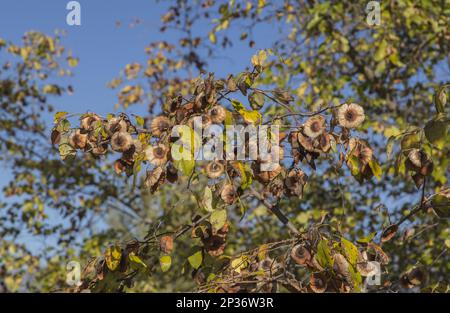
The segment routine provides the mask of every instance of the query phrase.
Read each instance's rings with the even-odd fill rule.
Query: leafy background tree
[[[111,78],[108,86],[117,92],[117,100],[106,110],[93,105],[87,109],[111,120],[107,113],[123,111],[135,128],[148,128],[156,117],[170,110],[170,103],[180,95],[187,98],[196,93],[193,86],[209,72],[228,83],[228,74],[233,74],[237,83],[252,74],[268,54],[257,78],[231,95],[246,106],[256,108],[265,120],[280,123],[280,117],[297,112],[315,112],[347,102],[360,103],[367,118],[354,136],[368,141],[382,169],[380,177],[358,182],[358,173],[338,164],[342,147],[315,160],[316,171],[306,164],[299,165],[309,178],[301,197],[281,197],[276,205],[302,235],[296,236],[270,213],[271,199],[260,192],[265,188],[255,180],[243,196],[242,204],[229,207],[225,250],[222,257],[215,258],[201,250],[206,244],[191,234],[191,228],[198,230],[196,218],[209,214],[198,201],[205,198],[204,189],[208,181],[200,175],[192,182],[181,170],[177,184],[162,184],[154,194],[140,185],[145,176],[145,164],[130,169],[134,176],[114,173],[117,154],[108,151],[106,156],[76,152],[68,145],[61,145],[59,136],[79,125],[80,110],[63,108],[69,113],[56,113],[53,126],[48,115],[55,113],[50,103],[77,91],[64,76],[76,73],[79,59],[61,46],[59,34],[55,37],[29,31],[20,43],[2,40],[0,147],[3,161],[12,171],[12,180],[4,186],[1,215],[2,287],[5,291],[28,290],[52,291],[66,288],[66,263],[78,259],[85,268],[84,287],[96,291],[173,291],[194,290],[197,281],[201,291],[273,290],[318,291],[311,273],[336,275],[339,258],[328,258],[328,251],[341,251],[347,261],[353,258],[352,249],[379,249],[391,259],[383,268],[381,291],[416,290],[447,291],[449,265],[448,194],[448,107],[445,103],[449,73],[449,4],[445,1],[389,1],[381,4],[381,26],[369,26],[366,22],[366,3],[361,1],[175,1],[170,4],[155,2],[162,14],[158,26],[161,36],[145,46],[145,57],[142,62],[129,61],[117,78]],[[290,265],[281,278],[272,273],[254,288],[241,283],[253,263],[267,259]],[[413,179],[408,160],[411,149],[419,149],[434,162],[431,174]],[[287,257],[297,243],[305,245],[321,259],[319,266],[298,267]],[[239,68],[232,72],[222,68],[228,54],[239,61]],[[293,115],[281,120],[294,127],[307,120],[307,116]],[[18,239],[25,234],[32,234],[33,241],[44,240],[44,248],[33,249],[33,244]],[[224,95],[221,102],[230,112],[239,111]],[[145,27],[147,18],[144,14],[130,26]],[[116,270],[126,253],[127,272]],[[358,279],[352,276],[350,290],[357,291]],[[173,251],[165,247],[173,238],[176,242]],[[264,38],[270,27],[274,38]],[[293,159],[286,159],[283,164],[289,168]],[[334,291],[349,291],[335,287]]]

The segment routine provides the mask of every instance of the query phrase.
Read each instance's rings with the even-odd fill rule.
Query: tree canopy
[[[447,1],[436,0],[418,1],[400,0],[381,3],[381,25],[367,25],[366,3],[355,1],[252,1],[200,1],[176,0],[161,18],[160,33],[175,32],[177,42],[155,41],[145,47],[146,63],[130,62],[107,86],[117,91],[118,103],[106,117],[97,113],[94,106],[90,112],[54,112],[51,102],[74,91],[61,77],[76,74],[78,59],[62,46],[63,39],[32,31],[24,35],[22,44],[0,40],[0,140],[1,160],[12,169],[13,177],[0,198],[0,290],[122,292],[132,291],[267,292],[362,292],[448,291],[450,233],[448,222],[450,205],[448,121],[450,7]],[[269,171],[260,167],[268,162],[259,155],[253,160],[222,159],[200,160],[193,158],[195,142],[203,146],[209,139],[201,136],[208,125],[255,127],[278,125],[280,132],[277,140],[268,144],[281,158]],[[210,70],[220,55],[242,43],[255,46],[255,35],[268,23],[281,30],[270,46],[256,51],[243,70],[220,77]],[[57,238],[57,244],[35,254],[15,239],[23,232],[44,238]],[[243,150],[248,152],[261,144],[243,136]],[[170,135],[174,127],[185,126],[177,141]],[[71,260],[81,263],[79,279],[76,283],[76,265],[66,267]],[[132,113],[136,106],[147,106],[146,115]],[[233,143],[221,132],[217,138],[227,146]],[[59,224],[49,222],[49,212],[59,215]],[[174,151],[187,152],[189,158],[175,159]],[[54,114],[53,126],[45,122],[44,114]],[[205,129],[196,130],[194,119],[199,117]]]

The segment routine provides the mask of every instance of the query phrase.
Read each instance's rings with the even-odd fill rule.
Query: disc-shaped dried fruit
[[[147,175],[144,182],[144,186],[149,189],[150,189],[151,193],[155,192],[160,185],[164,182],[165,178],[165,172],[162,167],[157,167],[150,171],[147,171]]]
[[[366,277],[375,275],[376,268],[374,264],[374,263],[368,261],[367,251],[361,251],[359,252],[358,252],[356,268],[361,275],[362,276]]]
[[[223,188],[221,192],[221,199],[227,204],[232,204],[235,202],[237,195],[234,186],[231,184],[226,184]]]
[[[91,151],[93,155],[98,156],[106,154],[107,150],[108,150],[108,146],[106,143],[100,144],[90,143],[91,147]]]
[[[337,253],[333,255],[333,261],[334,259],[333,266],[333,270],[339,275],[344,278],[347,282],[351,282],[351,275],[349,269],[350,264],[349,264],[347,260],[342,254],[338,253]]]
[[[226,109],[219,105],[216,105],[209,110],[209,115],[213,123],[219,124],[223,122],[225,120],[226,114]]]
[[[287,189],[287,194],[290,196],[302,196],[304,187],[306,185],[308,177],[303,171],[296,169],[292,169],[288,174],[286,178],[285,179],[284,183]]]
[[[214,179],[220,177],[224,172],[224,166],[222,163],[222,162],[217,161],[213,161],[209,163],[208,163],[205,169],[206,173],[209,178]]]
[[[412,285],[417,286],[424,285],[427,280],[427,273],[423,267],[416,267],[407,272],[407,276],[408,280]]]
[[[325,276],[320,273],[314,273],[310,275],[310,287],[314,293],[322,293],[326,291],[327,287],[327,282]]]
[[[172,252],[173,248],[174,240],[173,242],[173,237],[168,235],[165,235],[161,237],[159,242],[161,251],[166,254],[170,254]]]
[[[311,138],[315,138],[321,135],[325,130],[325,119],[324,117],[320,115],[316,115],[309,118],[304,124],[304,126],[303,131],[305,135]]]
[[[332,135],[329,134],[325,132],[325,133],[322,134],[316,139],[317,143],[317,149],[321,150],[322,152],[327,153],[330,151],[331,147],[331,140],[333,139]]]
[[[88,131],[93,129],[94,125],[97,121],[101,121],[101,119],[98,115],[94,114],[86,116],[85,116],[81,118],[80,123],[80,128],[85,131]]]
[[[160,166],[165,164],[168,160],[168,156],[169,148],[163,144],[159,144],[155,146],[150,146],[146,148],[145,152],[147,160],[152,164],[156,166]]]
[[[131,147],[133,143],[133,139],[129,133],[127,132],[115,132],[111,139],[111,146],[114,151],[119,152],[123,152],[128,151]]]
[[[73,148],[78,149],[85,149],[87,143],[88,135],[86,134],[81,133],[80,129],[77,129],[70,137],[70,144]]]
[[[106,128],[107,132],[111,135],[117,132],[122,131],[126,132],[128,128],[127,122],[123,119],[118,117],[112,117],[108,122]]]
[[[300,245],[297,245],[293,247],[291,251],[291,257],[297,264],[302,265],[306,265],[311,259],[311,255],[310,253],[304,246]]]
[[[279,163],[266,163],[256,162],[252,164],[252,168],[254,176],[260,183],[265,184],[269,183],[270,182],[274,179],[282,172],[282,168]],[[267,168],[271,168],[271,170],[267,170]]]
[[[170,128],[171,124],[169,119],[167,117],[163,116],[159,116],[159,117],[154,118],[151,124],[151,125],[150,129],[153,136],[159,137]]]
[[[353,103],[345,104],[341,106],[338,110],[337,118],[339,125],[345,128],[356,128],[362,124],[365,118],[364,109],[360,105]]]

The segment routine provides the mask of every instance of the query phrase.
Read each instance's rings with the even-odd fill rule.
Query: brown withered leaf
[[[159,242],[161,251],[166,254],[170,254],[173,250],[174,241],[172,236],[168,235],[165,235],[161,237]]]
[[[384,230],[381,236],[381,241],[382,243],[386,242],[390,240],[394,237],[398,230],[398,225],[396,224],[392,224]]]

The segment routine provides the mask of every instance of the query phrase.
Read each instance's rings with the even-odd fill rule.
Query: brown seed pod
[[[408,165],[408,169],[416,170],[416,171],[420,169],[422,166],[422,156],[423,152],[418,149],[412,149],[408,155],[408,159],[410,163]]]
[[[282,167],[278,164],[275,168],[274,170],[268,171],[262,171],[261,168],[261,162],[255,162],[252,164],[252,168],[254,176],[260,183],[265,184],[269,183],[270,182],[276,178],[282,171]]]
[[[384,230],[381,236],[381,242],[383,243],[388,241],[394,237],[398,230],[398,225],[396,224],[392,224]]]
[[[350,282],[352,281],[351,276],[349,269],[350,265],[347,260],[342,254],[338,253],[337,253],[333,255],[334,264],[333,262],[333,270],[340,276],[344,278],[346,282]]]
[[[160,137],[164,132],[168,131],[171,126],[171,122],[170,121],[167,117],[163,116],[159,116],[159,117],[154,118],[151,124],[150,129],[153,136]]]
[[[213,162],[208,163],[205,169],[207,176],[212,179],[215,179],[221,176],[224,172],[224,165],[221,163],[223,162],[215,161],[211,161]]]
[[[114,151],[119,152],[124,152],[128,151],[131,147],[133,143],[133,139],[129,133],[127,132],[115,132],[111,139],[111,146]]]
[[[212,125],[212,120],[210,116],[206,115],[202,115],[202,129],[205,129],[211,125]]]
[[[117,174],[119,175],[125,171],[126,169],[127,164],[121,159],[119,159],[114,162],[114,169],[116,173]]]
[[[322,152],[327,153],[331,150],[331,140],[334,139],[333,136],[328,133],[325,132],[318,137],[316,141],[317,143],[317,149],[321,150]]]
[[[145,152],[147,160],[152,164],[156,166],[161,166],[168,162],[168,156],[169,148],[163,144],[159,144],[155,146],[150,146],[146,148]]]
[[[361,276],[367,277],[367,276],[375,274],[375,266],[370,262],[368,260],[367,252],[365,251],[359,251],[358,254],[356,267]]]
[[[86,134],[81,133],[80,129],[77,129],[70,137],[69,141],[71,146],[76,149],[85,149],[87,143],[88,135]]]
[[[93,155],[98,156],[106,154],[106,153],[108,150],[108,146],[106,143],[100,144],[90,143],[91,147],[91,151]]]
[[[316,138],[322,134],[325,130],[326,127],[325,122],[325,118],[321,115],[311,116],[304,124],[304,126],[303,130],[304,134],[310,138]]]
[[[361,125],[365,118],[364,109],[360,105],[353,103],[348,104],[344,104],[338,109],[337,116],[337,120],[340,126],[350,129],[351,128],[355,128]]]
[[[225,108],[219,105],[216,105],[209,110],[209,115],[213,123],[217,124],[221,124],[225,119],[226,115],[226,111]]]
[[[286,192],[288,196],[303,196],[303,190],[305,185],[306,185],[308,177],[303,171],[296,169],[292,169],[288,174],[284,181],[285,186],[286,188]]]
[[[314,293],[322,293],[326,291],[327,287],[327,282],[325,276],[320,273],[314,273],[310,275],[310,287]]]
[[[154,193],[160,185],[164,182],[165,178],[165,171],[160,167],[156,167],[151,171],[147,171],[147,175],[144,182],[144,186],[149,189],[151,193]]]
[[[416,267],[407,272],[407,278],[410,283],[411,284],[415,286],[420,286],[425,284],[427,280],[428,276],[427,273],[423,267]]]
[[[116,117],[112,117],[108,122],[106,128],[107,132],[111,135],[117,132],[122,131],[126,132],[128,129],[128,125],[126,121],[124,119]]]
[[[178,170],[174,167],[172,163],[170,163],[167,167],[167,180],[171,183],[175,183],[178,179]]]
[[[291,251],[291,258],[298,264],[303,266],[307,264],[311,259],[311,255],[310,253],[304,246],[300,245],[295,245]]]
[[[415,233],[415,229],[413,228],[409,228],[405,230],[402,235],[402,241],[406,241],[413,237]]]
[[[301,132],[297,132],[295,138],[296,136],[299,145],[305,150],[311,152],[315,151],[315,149],[313,145],[313,141],[312,139]]]
[[[94,125],[97,121],[101,121],[101,119],[98,115],[94,114],[90,114],[81,118],[80,123],[80,128],[85,131],[89,131],[93,129]]]
[[[405,162],[405,166],[407,170],[411,170],[423,176],[427,176],[431,174],[433,170],[433,163],[429,155],[422,150],[416,149],[412,149],[409,153],[406,161]],[[420,178],[416,179],[420,182]],[[416,186],[418,183],[416,181]]]
[[[228,184],[224,185],[222,190],[221,193],[221,199],[227,204],[232,204],[235,202],[237,195],[237,194],[233,185],[231,184]]]
[[[165,235],[161,237],[159,242],[161,251],[166,254],[170,254],[173,250],[174,241],[172,236],[166,235]]]

